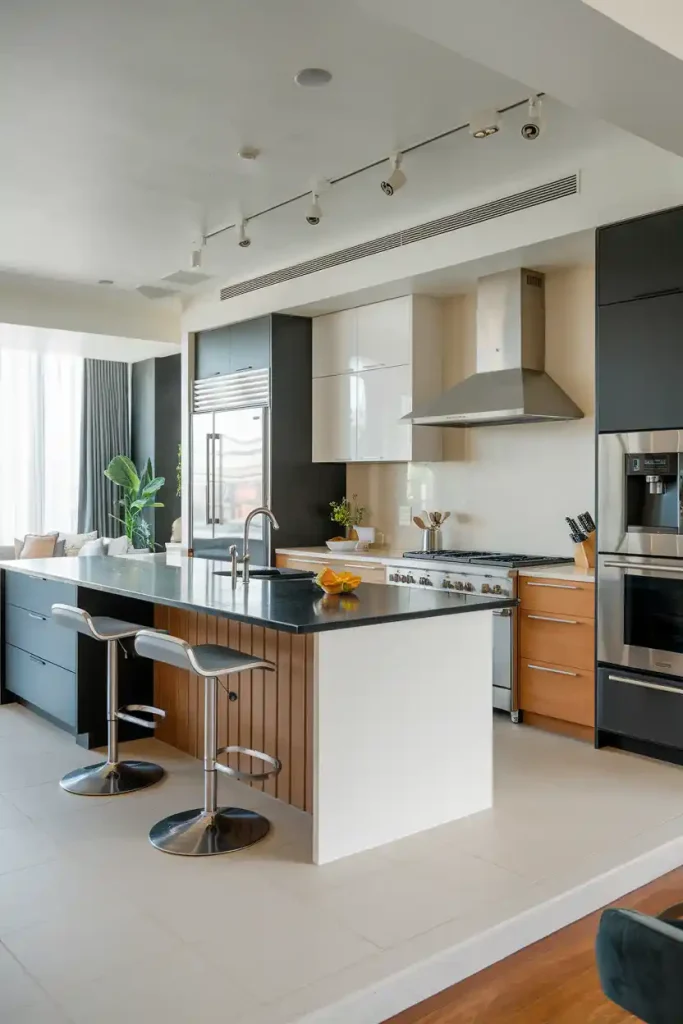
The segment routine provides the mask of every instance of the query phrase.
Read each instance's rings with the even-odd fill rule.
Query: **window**
[[[80,457],[80,428],[83,379],[83,358],[71,355],[2,347],[0,351],[0,545],[11,545],[15,537],[22,537],[29,532],[42,533],[52,531],[75,532],[77,528]]]

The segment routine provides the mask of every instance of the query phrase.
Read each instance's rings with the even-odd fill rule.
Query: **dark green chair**
[[[647,1024],[683,1024],[683,921],[677,919],[683,912],[683,904],[678,904],[665,910],[658,918],[627,909],[608,909],[602,913],[596,939],[596,961],[602,989],[605,995],[617,1005]]]

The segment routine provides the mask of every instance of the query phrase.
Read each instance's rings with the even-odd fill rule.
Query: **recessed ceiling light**
[[[258,148],[250,146],[244,146],[238,152],[238,157],[243,160],[248,161],[253,161],[257,159],[260,154],[260,150]]]
[[[297,84],[303,87],[317,87],[326,85],[332,80],[332,74],[328,70],[321,68],[316,68],[312,67],[302,69],[296,74],[294,79]]]
[[[100,279],[98,282],[99,285],[105,285],[109,286],[114,284],[114,281],[110,279]]]

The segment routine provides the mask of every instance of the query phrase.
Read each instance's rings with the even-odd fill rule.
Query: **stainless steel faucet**
[[[279,525],[275,517],[269,508],[262,506],[254,509],[249,512],[245,520],[242,562],[243,564],[243,583],[246,585],[249,581],[249,554],[248,550],[249,536],[249,530],[251,522],[257,515],[263,515],[269,519],[274,529],[279,529]]]

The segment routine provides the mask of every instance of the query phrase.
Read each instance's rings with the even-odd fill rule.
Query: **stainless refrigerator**
[[[269,409],[263,405],[224,411],[194,413],[192,431],[193,462],[192,481],[193,547],[195,556],[227,559],[229,546],[234,543],[242,556],[244,520],[248,512],[257,506],[269,504]],[[270,548],[270,525],[263,516],[252,522],[250,533],[250,561],[252,566],[268,564]]]

